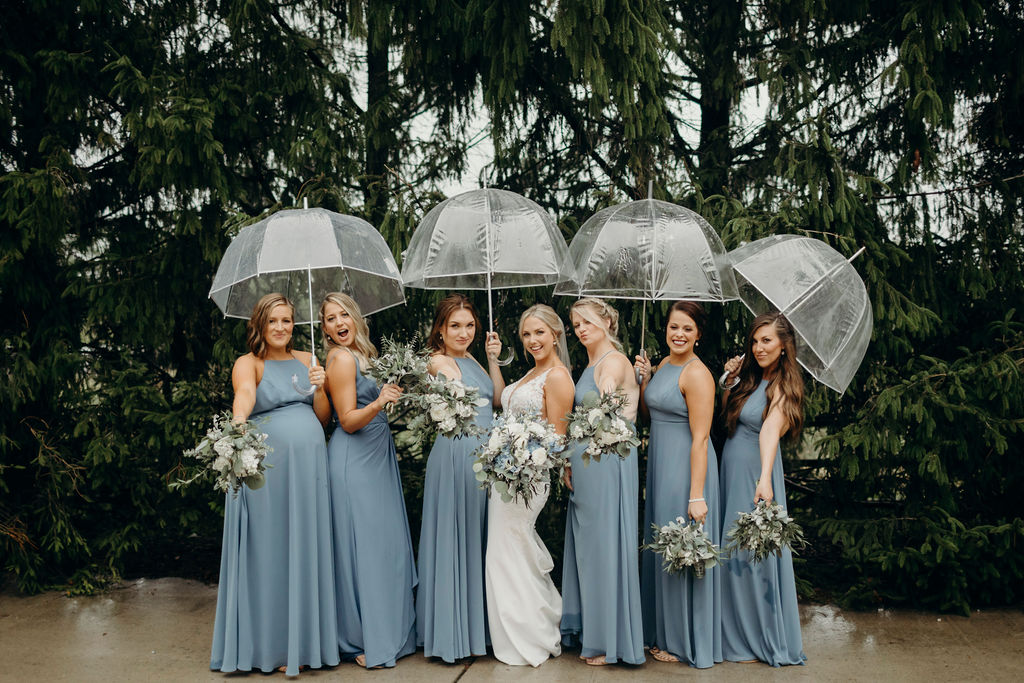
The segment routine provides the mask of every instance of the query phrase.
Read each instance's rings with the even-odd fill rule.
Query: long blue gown
[[[721,589],[720,572],[717,567],[707,570],[703,578],[697,579],[690,570],[675,575],[664,572],[662,558],[647,549],[642,556],[641,582],[646,643],[669,653],[697,668],[707,668],[722,660],[721,627]],[[679,377],[684,367],[666,363],[649,381],[644,397],[651,416],[651,428],[648,453],[644,531],[645,544],[653,539],[652,524],[663,525],[680,517],[687,518],[691,474],[690,453],[692,442],[687,405],[679,389]],[[703,528],[715,544],[721,546],[720,525],[719,473],[716,452],[709,440],[704,495],[709,511]]]
[[[573,491],[568,504],[563,561],[563,613],[561,623],[563,642],[566,646],[580,645],[583,658],[605,655],[608,664],[620,661],[638,665],[645,661],[638,567],[638,457],[634,448],[625,460],[611,454],[585,465],[580,455],[585,446],[579,446],[571,454]],[[574,402],[578,406],[588,391],[598,392],[594,377],[596,365],[585,369],[576,385]]]
[[[756,565],[749,561],[749,552],[743,550],[726,561],[722,573],[722,618],[723,652],[725,659],[735,661],[757,659],[773,666],[801,664],[807,659],[803,651],[791,550],[786,547],[779,558],[773,555]],[[734,524],[740,512],[752,512],[756,481],[760,475],[759,437],[766,400],[767,380],[762,380],[741,409],[735,434],[726,441],[723,450],[721,484],[723,503],[723,537]],[[772,483],[775,500],[785,508],[786,498],[780,448],[773,462]]]
[[[410,535],[394,443],[384,411],[351,435],[338,426],[331,437],[328,447],[333,523],[339,643],[342,659],[350,659],[364,653],[367,667],[393,667],[397,659],[415,651],[415,612],[413,594],[417,581]],[[379,396],[380,390],[374,381],[362,375],[357,362],[356,387],[358,408],[365,407]]]
[[[260,670],[268,673],[285,664],[288,675],[297,675],[301,664],[316,668],[339,664],[327,462],[322,428],[312,408],[313,397],[300,395],[292,386],[291,376],[308,377],[307,367],[295,358],[281,361],[266,360],[251,417],[268,436],[266,484],[255,492],[244,485],[238,495],[226,494],[221,566],[210,668],[224,672]]]
[[[487,492],[481,488],[472,469],[474,460],[471,454],[487,438],[486,434],[478,437],[437,437],[427,460],[424,482],[423,509],[418,561],[420,579],[416,601],[417,640],[427,657],[439,657],[450,663],[469,656],[486,654],[487,632],[484,568],[486,529]],[[475,423],[488,430],[492,419],[493,382],[480,365],[471,359],[454,358],[462,374],[462,382],[468,387],[476,387],[487,404],[478,407]]]

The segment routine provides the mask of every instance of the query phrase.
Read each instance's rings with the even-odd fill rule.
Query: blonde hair
[[[603,329],[616,350],[623,352],[623,346],[617,336],[619,315],[616,309],[600,298],[594,297],[585,297],[575,302],[570,309],[570,314],[575,313],[587,321]]]
[[[319,310],[319,318],[322,330],[325,324],[325,308],[328,303],[333,303],[339,306],[348,313],[354,324],[355,337],[351,345],[351,349],[364,365],[371,359],[378,356],[377,350],[370,340],[368,326],[357,303],[347,294],[340,292],[331,292],[325,296]],[[324,349],[329,353],[332,348],[342,346],[324,332]]]
[[[560,360],[568,369],[570,365],[565,338],[565,328],[564,324],[553,308],[545,304],[535,304],[524,311],[520,318],[518,328],[518,334],[522,340],[524,322],[529,317],[537,318],[552,330],[555,341],[555,350]]]
[[[262,296],[254,307],[247,326],[247,344],[250,351],[258,358],[262,358],[266,355],[267,347],[264,335],[272,310],[277,306],[281,305],[288,306],[291,310],[292,319],[294,323],[295,310],[292,302],[281,293],[272,293]],[[285,348],[289,354],[292,350],[292,341],[290,338]]]

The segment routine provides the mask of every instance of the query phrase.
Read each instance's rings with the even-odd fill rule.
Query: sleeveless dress
[[[758,564],[749,562],[749,551],[740,551],[725,562],[722,573],[722,630],[724,659],[732,661],[758,659],[773,666],[801,664],[806,660],[803,649],[791,551],[786,547],[779,557],[772,555]],[[721,481],[723,504],[723,536],[734,524],[740,512],[752,512],[755,483],[760,475],[759,437],[766,400],[767,379],[762,381],[741,408],[735,434],[726,441],[723,450]],[[780,448],[776,453],[772,471],[772,486],[775,500],[785,508],[786,501]]]
[[[642,584],[645,639],[647,643],[671,654],[697,668],[707,668],[722,660],[721,625],[721,580],[718,566],[707,570],[703,578],[697,579],[690,570],[680,574],[669,574],[663,570],[662,558],[648,549],[642,553]],[[651,417],[644,522],[644,541],[649,544],[653,537],[652,524],[663,525],[680,517],[687,518],[691,474],[690,451],[692,442],[687,405],[679,389],[679,378],[682,371],[693,359],[682,365],[665,364],[649,381],[644,398]],[[709,439],[704,494],[708,512],[703,528],[715,544],[721,546],[721,513],[718,464],[715,450]]]
[[[415,651],[415,612],[413,594],[417,579],[395,447],[387,420],[383,411],[352,435],[337,425],[328,446],[333,522],[339,643],[342,659],[350,659],[364,653],[367,667],[393,667],[397,659]],[[374,381],[362,375],[357,358],[356,379],[357,407],[362,408],[375,400],[380,392]]]
[[[315,668],[339,664],[327,466],[322,427],[312,408],[313,397],[300,395],[291,384],[292,373],[306,379],[307,367],[295,358],[286,360],[265,360],[262,378],[258,384],[252,418],[268,436],[265,485],[254,492],[244,485],[237,495],[226,493],[222,554],[210,668],[224,672],[260,670],[268,673],[285,664],[289,676],[297,675],[301,664]]]
[[[438,435],[428,456],[424,478],[423,511],[418,558],[419,584],[416,600],[417,640],[426,657],[439,657],[449,663],[469,656],[486,654],[487,640],[486,604],[484,594],[484,553],[486,537],[487,492],[481,489],[472,469],[474,452],[487,437],[462,437],[455,439]],[[493,381],[478,363],[469,358],[454,358],[466,387],[477,387],[486,405],[478,406],[475,423],[488,431],[492,420]]]
[[[553,560],[533,526],[548,497],[551,488],[548,483],[532,497],[529,507],[521,500],[505,503],[497,492],[491,491],[488,502],[488,522],[485,572],[488,622],[494,657],[507,664],[539,666],[550,656],[561,654],[559,626],[563,601],[549,575],[553,567]],[[517,381],[502,392],[502,406],[506,412],[532,415],[541,420],[544,396],[544,385],[549,369],[528,382]]]
[[[606,663],[642,664],[645,660],[638,564],[638,457],[635,447],[625,460],[611,454],[585,465],[580,456],[586,444],[574,447],[571,457],[573,490],[570,494],[567,510],[562,580],[563,612],[561,623],[562,643],[566,646],[580,645],[582,657],[606,656]],[[587,392],[599,392],[593,376],[601,361],[585,369],[576,385],[574,402],[578,406]]]

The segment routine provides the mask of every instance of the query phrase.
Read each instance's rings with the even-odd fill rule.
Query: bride
[[[538,666],[550,656],[557,656],[561,653],[559,624],[561,618],[562,600],[549,575],[553,567],[552,558],[534,528],[535,522],[549,495],[550,485],[545,485],[533,496],[528,507],[521,499],[504,504],[498,494],[491,492],[488,505],[488,530],[485,568],[487,613],[494,656],[505,664]],[[572,408],[575,385],[567,368],[568,360],[563,323],[552,308],[538,303],[526,310],[519,320],[519,334],[525,348],[533,356],[534,366],[524,377],[504,389],[501,395],[502,409],[508,413],[528,414],[549,422],[559,434],[565,435],[567,414]]]

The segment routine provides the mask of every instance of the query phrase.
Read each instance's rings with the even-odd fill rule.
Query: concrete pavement
[[[372,680],[377,683],[430,681],[472,683],[488,681],[547,682],[629,681],[639,683],[658,680],[733,681],[842,681],[864,680],[937,682],[963,680],[1024,681],[1024,611],[1008,609],[976,612],[969,618],[904,610],[849,612],[833,606],[808,604],[801,607],[804,643],[809,660],[807,666],[776,669],[760,664],[722,663],[706,671],[652,660],[641,666],[588,667],[570,651],[536,669],[507,666],[487,656],[453,666],[427,660],[419,654],[402,659],[394,670],[366,671],[352,664],[301,673],[299,680]],[[263,674],[218,674],[207,670],[217,587],[188,580],[168,578],[127,582],[100,596],[70,598],[55,592],[28,597],[0,593],[0,681],[201,681],[264,680]],[[286,680],[282,673],[272,678]]]

